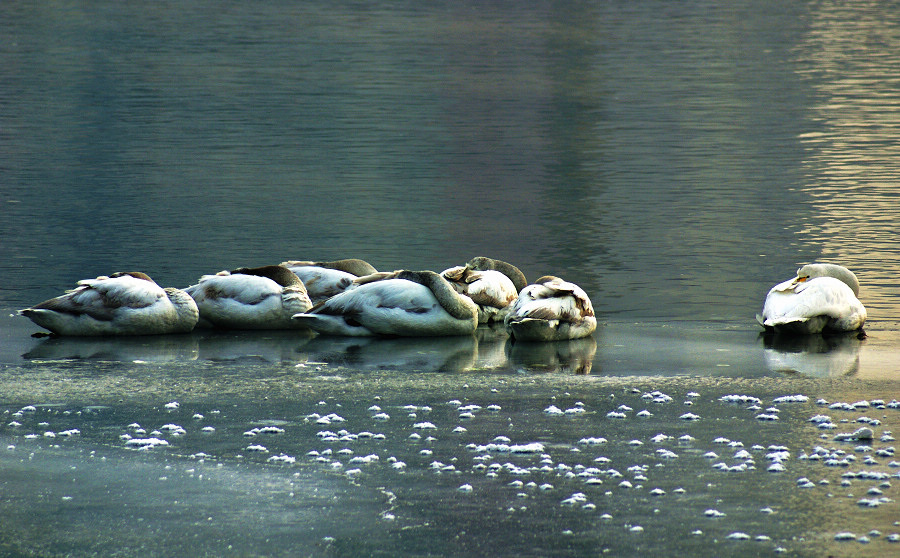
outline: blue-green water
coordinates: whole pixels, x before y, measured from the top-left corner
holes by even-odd
[[[900,425],[895,409],[830,410],[815,401],[891,401],[900,395],[900,323],[897,177],[900,173],[900,32],[896,2],[426,2],[180,2],[12,2],[0,3],[0,509],[0,553],[15,555],[429,555],[758,554],[783,548],[797,555],[889,553],[897,526],[897,487],[879,488],[890,501],[871,508],[856,503],[882,482],[855,478],[844,488],[841,474],[865,469],[897,474],[885,453]],[[593,338],[579,343],[513,347],[500,331],[447,340],[338,340],[273,333],[208,334],[113,340],[31,339],[37,328],[13,312],[72,288],[77,280],[122,270],[144,270],[164,286],[187,286],[208,272],[296,259],[364,258],[380,269],[443,269],[483,254],[516,263],[530,280],[550,272],[584,286],[602,322]],[[815,259],[843,263],[858,273],[869,317],[867,339],[835,338],[766,346],[753,320],[769,287]],[[708,450],[732,458],[712,441],[721,435],[743,442],[755,458],[755,470],[723,474],[702,457]],[[347,416],[346,430],[385,436],[323,445],[307,417],[321,409]],[[542,442],[542,454],[485,459],[465,447],[504,435],[514,443]],[[880,422],[868,452],[832,439],[864,414]],[[617,479],[589,485],[575,475],[604,456],[635,485],[625,497]],[[187,433],[159,432],[170,445],[134,452],[122,435],[134,436],[133,422],[150,432],[173,423]],[[798,459],[819,443],[858,457],[849,468]],[[243,433],[261,424],[287,425],[263,455]],[[755,446],[789,445],[788,471],[774,475]],[[731,392],[760,397],[758,412],[718,400]],[[551,405],[570,410],[580,400],[588,412],[559,420],[543,413]],[[836,431],[821,431],[807,419],[823,411],[839,423]],[[658,409],[641,397],[655,389],[674,397]],[[428,434],[414,424],[434,422],[433,455],[423,455]],[[579,439],[603,436],[610,446],[586,452]],[[754,418],[772,404],[781,409],[778,422]],[[806,403],[775,404],[775,397],[805,393]],[[560,503],[580,491],[595,508]],[[624,420],[606,417],[622,404],[632,407]],[[474,419],[457,416],[466,404],[479,404]],[[392,416],[385,424],[372,418],[374,404]],[[795,488],[804,475],[817,485],[812,491]],[[351,459],[374,454],[380,460],[356,466]],[[855,532],[851,543],[833,540],[844,529]],[[520,476],[507,462],[535,468]],[[658,457],[660,444],[680,457]],[[726,538],[745,529],[751,541]],[[283,453],[296,462],[266,461]],[[709,520],[707,508],[727,515]]]

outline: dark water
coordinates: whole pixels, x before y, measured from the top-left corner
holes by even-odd
[[[518,263],[530,278],[553,272],[584,284],[601,313],[626,319],[745,320],[756,312],[768,287],[811,259],[843,262],[860,274],[872,323],[896,324],[900,317],[892,283],[900,264],[895,240],[898,104],[895,47],[900,39],[887,2],[846,7],[841,3],[585,3],[520,7],[506,3],[381,3],[374,5],[267,2],[263,7],[227,2],[141,5],[5,2],[2,9],[3,145],[2,304],[15,308],[48,298],[79,279],[121,269],[143,269],[166,285],[187,285],[211,270],[301,258],[362,257],[382,269],[448,267],[480,253]]]
[[[193,548],[209,555],[500,554],[755,554],[781,548],[800,555],[887,553],[898,515],[895,500],[872,510],[856,505],[872,482],[840,488],[842,468],[821,469],[796,460],[816,444],[835,445],[806,420],[822,410],[814,401],[890,400],[900,396],[900,256],[896,232],[900,217],[900,28],[897,2],[380,2],[35,3],[12,0],[0,4],[0,394],[2,457],[0,551],[30,555],[182,554]],[[343,341],[273,334],[197,334],[138,340],[35,340],[31,324],[11,313],[69,289],[80,279],[121,270],[144,270],[165,286],[187,286],[207,272],[292,259],[364,258],[380,269],[443,269],[482,254],[514,262],[532,279],[551,272],[583,285],[603,322],[593,339],[577,344],[512,347],[496,331],[458,340]],[[837,338],[765,346],[753,321],[767,290],[808,261],[839,261],[858,273],[869,318],[867,339]],[[668,496],[655,505],[650,486],[621,501],[604,496],[618,481],[579,490],[562,472],[531,474],[556,488],[519,498],[505,482],[487,480],[465,445],[506,433],[516,443],[542,441],[555,465],[568,464],[581,436],[607,436],[614,467],[650,464],[649,483],[662,483]],[[395,418],[406,403],[431,405],[439,415],[436,455],[428,460],[407,444],[414,419],[383,425],[386,437],[353,451],[380,454],[377,472],[348,476],[350,456],[337,471],[304,456],[324,449],[304,419],[324,401],[329,412],[346,409],[351,432],[375,428],[367,411],[377,396]],[[772,476],[757,449],[757,471],[721,477],[702,457],[719,434],[766,446],[791,443],[792,471]],[[277,451],[299,458],[293,466],[267,462],[268,455],[245,457],[243,431],[266,419],[290,424]],[[717,400],[729,392],[754,394],[766,409],[778,396],[802,392],[811,398],[770,425]],[[189,433],[147,453],[129,451],[120,436],[132,421],[156,429],[172,420]],[[650,451],[628,453],[631,438],[649,442],[658,431],[699,440],[675,465]],[[642,392],[670,392],[676,401],[650,419],[607,420],[621,396],[638,413]],[[879,420],[872,452],[893,446],[879,437],[900,427],[895,409],[831,413],[848,432],[863,412]],[[456,437],[455,400],[500,404],[504,410]],[[542,409],[580,399],[593,414],[583,422],[547,422]],[[693,389],[701,420],[674,428]],[[214,435],[205,435],[191,415],[221,410]],[[597,510],[559,506],[575,490],[584,491]],[[833,540],[844,529],[861,536],[880,529],[868,545]],[[457,462],[434,490],[432,460]],[[732,510],[712,527],[703,512],[718,505]],[[807,475],[819,488],[797,494],[795,480]],[[741,528],[772,541],[726,539]],[[73,428],[82,433],[63,439],[42,435]],[[897,473],[882,457],[869,469]],[[387,458],[408,462],[399,478]],[[38,411],[12,419],[27,404]],[[769,505],[777,514],[748,514]],[[174,416],[163,405],[182,402]],[[224,536],[245,526],[246,537]],[[762,483],[773,491],[749,494]]]

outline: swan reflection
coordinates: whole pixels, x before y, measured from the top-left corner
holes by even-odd
[[[197,360],[199,355],[199,345],[195,336],[191,334],[157,335],[110,337],[47,337],[22,356],[26,360],[41,361],[76,360],[165,362],[192,361]]]
[[[521,371],[534,372],[540,371],[549,372],[571,372],[577,374],[590,374],[592,369],[594,357],[597,348],[597,344],[593,336],[584,338],[553,342],[529,342],[508,340],[506,344],[506,351],[509,362],[514,368]]]
[[[222,362],[288,363],[305,361],[306,357],[302,349],[315,336],[311,332],[300,330],[227,331],[213,330],[195,330],[199,345],[199,360]]]
[[[364,371],[397,369],[415,371],[464,371],[474,369],[476,361],[478,344],[475,337],[470,335],[426,338],[410,337],[387,338],[367,337],[320,336],[311,340],[303,349],[309,362],[324,363],[330,366],[340,366]]]
[[[116,362],[175,362],[198,361],[239,364],[319,364],[362,371],[389,370],[424,372],[514,371],[590,373],[597,343],[592,337],[577,340],[554,342],[511,342],[503,326],[482,326],[472,335],[465,336],[396,338],[328,336],[295,330],[240,331],[196,330],[192,334],[124,337],[83,338],[79,337],[46,337],[21,357],[33,361],[89,360]]]
[[[835,334],[791,335],[761,334],[765,348],[764,355],[767,366],[772,372],[795,374],[814,377],[831,377],[856,375],[859,368],[859,353],[862,340],[857,332]]]
[[[475,335],[477,342],[477,359],[476,368],[480,370],[506,370],[510,366],[506,352],[506,343],[508,339],[508,335],[504,326],[500,323],[486,326],[481,326],[476,330]]]

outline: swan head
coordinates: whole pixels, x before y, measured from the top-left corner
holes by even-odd
[[[800,283],[818,277],[831,277],[840,280],[849,286],[855,295],[859,295],[859,282],[855,274],[847,268],[836,264],[820,263],[815,263],[802,266],[797,272],[797,277],[793,282]]]

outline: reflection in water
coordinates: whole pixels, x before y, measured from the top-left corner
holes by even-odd
[[[47,337],[26,353],[22,355],[24,359],[38,361],[75,360],[88,360],[126,362],[142,361],[147,362],[169,362],[192,361],[199,359],[199,343],[196,335],[186,334],[182,335],[164,335],[113,337]]]
[[[223,331],[201,330],[189,335],[173,335],[103,338],[47,337],[23,355],[24,359],[34,361],[83,360],[123,362],[169,362],[202,361],[241,364],[247,363],[296,364],[311,366],[318,364],[362,370],[391,370],[427,372],[502,371],[571,371],[577,373],[590,373],[597,342],[592,338],[556,343],[508,343],[508,336],[502,327],[480,327],[473,336],[454,336],[430,338],[396,338],[327,336],[299,331]]]
[[[477,340],[472,335],[428,338],[388,338],[368,337],[354,338],[335,336],[317,336],[302,348],[309,363],[324,363],[334,366],[342,366],[364,371],[389,369],[434,372],[471,370],[475,365],[477,356]]]
[[[314,337],[311,333],[301,330],[279,330],[252,332],[235,331],[195,330],[194,335],[199,345],[199,359],[220,362],[244,362],[253,361],[271,363],[295,362],[303,359],[302,347]]]
[[[897,54],[900,50],[900,28],[874,4],[865,6],[840,2],[822,2],[812,11],[809,28],[796,52],[796,71],[814,93],[809,115],[809,129],[797,135],[809,154],[803,162],[806,178],[802,187],[804,202],[812,211],[801,215],[803,227],[799,234],[806,240],[821,245],[820,259],[845,264],[859,275],[862,288],[861,299],[867,307],[873,322],[898,322],[900,318],[900,298],[896,293],[895,279],[900,271],[900,249],[896,241],[897,210],[896,181],[900,173],[900,78],[896,72]]]
[[[479,327],[475,333],[478,344],[478,353],[477,366],[479,370],[502,370],[508,367],[508,360],[505,347],[508,336],[502,324],[490,324],[492,325]]]
[[[764,342],[765,349],[764,353],[766,364],[770,370],[777,373],[798,374],[811,377],[831,377],[856,375],[859,368],[859,354],[862,341],[858,332],[835,334],[791,335],[772,333],[759,334]]]
[[[124,362],[179,362],[203,360],[217,362],[258,362],[271,363],[296,362],[305,359],[299,349],[312,338],[311,334],[295,331],[243,332],[225,332],[209,330],[199,330],[187,335],[161,335],[155,336],[87,338],[81,337],[47,337],[21,357],[28,360],[90,360]]]
[[[511,364],[518,370],[533,372],[538,371],[554,371],[571,372],[577,374],[591,374],[597,344],[593,337],[572,340],[555,342],[525,342],[508,340],[506,344],[508,356]]]

